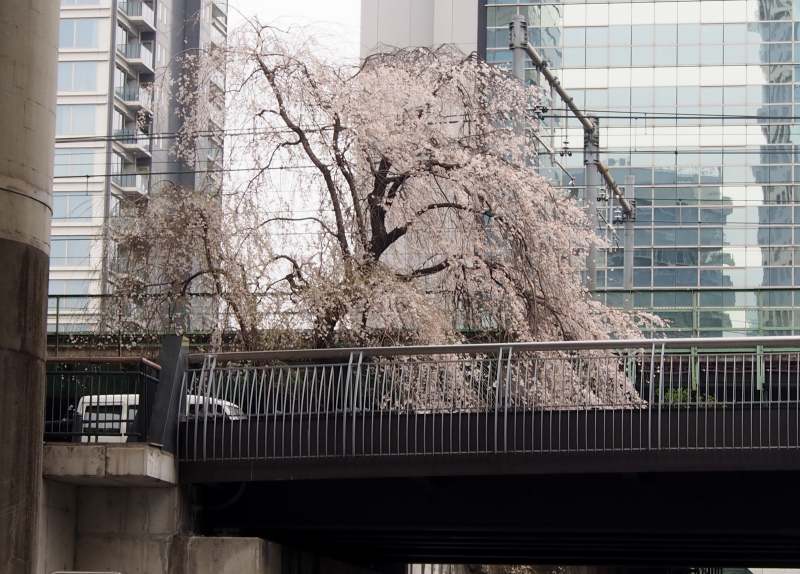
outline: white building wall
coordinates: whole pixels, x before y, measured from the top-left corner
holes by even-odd
[[[476,52],[478,45],[478,0],[362,0],[361,23],[361,56],[365,57],[382,49],[400,48],[416,46],[437,47],[443,44],[454,44],[465,53]]]

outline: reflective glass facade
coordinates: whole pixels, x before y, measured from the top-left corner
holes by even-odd
[[[508,24],[515,13],[527,15],[530,41],[544,55],[578,105],[600,118],[602,157],[618,183],[633,175],[637,208],[634,263],[635,306],[654,310],[671,322],[667,331],[674,336],[722,336],[800,333],[800,49],[800,0],[714,0],[666,2],[504,2],[484,0],[481,28],[487,61],[509,65]],[[544,115],[552,148],[572,153],[558,157],[571,174],[544,167],[554,180],[565,186],[583,184],[582,131],[557,100]],[[616,234],[605,229],[611,248],[600,256],[596,280],[598,297],[622,306],[623,269],[622,228],[616,225]],[[612,221],[612,207],[601,203],[601,220]],[[536,72],[530,69],[529,80],[536,81]]]

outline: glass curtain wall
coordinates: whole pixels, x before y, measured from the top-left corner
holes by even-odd
[[[653,2],[504,2],[484,0],[486,60],[509,66],[508,23],[517,12],[528,17],[530,42],[544,55],[578,105],[600,119],[602,158],[620,184],[633,175],[637,208],[634,263],[635,307],[653,310],[670,322],[664,331],[673,337],[800,334],[800,266],[800,125],[800,0],[749,0]],[[571,175],[549,168],[546,173],[559,185],[583,185],[582,131],[557,99],[545,114],[546,133]],[[622,227],[602,226],[610,248],[600,256],[596,280],[598,297],[613,305],[623,305]],[[613,206],[601,202],[601,222],[613,222]],[[536,82],[536,73],[531,68],[528,79]]]

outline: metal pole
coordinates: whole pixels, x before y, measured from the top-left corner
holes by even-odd
[[[528,26],[526,18],[521,15],[515,15],[512,19],[510,26],[510,46],[513,58],[512,65],[512,73],[520,82],[525,83],[525,66],[526,52],[524,48],[528,41]]]
[[[584,203],[587,209],[593,232],[597,233],[599,223],[597,211],[597,197],[599,189],[602,184],[602,178],[597,166],[599,162],[599,134],[597,118],[590,118],[594,125],[594,130],[584,130],[584,156],[585,174]],[[587,285],[590,291],[594,291],[596,287],[596,250],[593,246],[589,251],[587,262]]]
[[[635,177],[630,175],[625,178],[624,194],[626,198],[633,207],[633,212],[629,215],[624,216],[624,259],[623,282],[625,291],[624,308],[630,311],[633,307],[633,274],[634,252],[634,233],[635,211],[634,189]]]
[[[558,94],[567,107],[581,124],[586,134],[597,132],[597,123],[596,118],[587,117],[578,107],[560,83],[558,79],[550,70],[547,63],[536,50],[527,40],[527,28],[523,37],[522,25],[526,22],[523,16],[516,16],[509,25],[510,31],[510,48],[515,54],[519,50],[523,50],[531,60],[538,73],[545,78],[552,90]],[[597,159],[596,166],[611,192],[617,197],[626,215],[631,214],[632,208],[625,198],[605,165]]]
[[[55,347],[56,351],[54,355],[59,356],[60,348],[60,344],[59,340],[60,336],[60,305],[61,297],[56,295],[56,313],[55,336]]]

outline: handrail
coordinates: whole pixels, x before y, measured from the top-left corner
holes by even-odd
[[[503,349],[510,349],[514,352],[539,351],[615,350],[660,347],[670,349],[683,349],[694,348],[705,349],[766,347],[770,348],[787,347],[800,348],[800,336],[761,336],[757,337],[676,338],[662,339],[599,340],[540,342],[520,342],[383,347],[279,350],[269,351],[252,351],[217,353],[194,353],[189,355],[189,361],[195,363],[200,362],[208,356],[214,356],[219,361],[257,361],[349,358],[352,354],[366,356],[397,356],[455,354],[475,354],[496,353]]]
[[[47,357],[47,362],[64,363],[96,363],[143,364],[156,370],[160,370],[161,366],[151,360],[144,357],[126,357],[111,356],[107,357]]]

